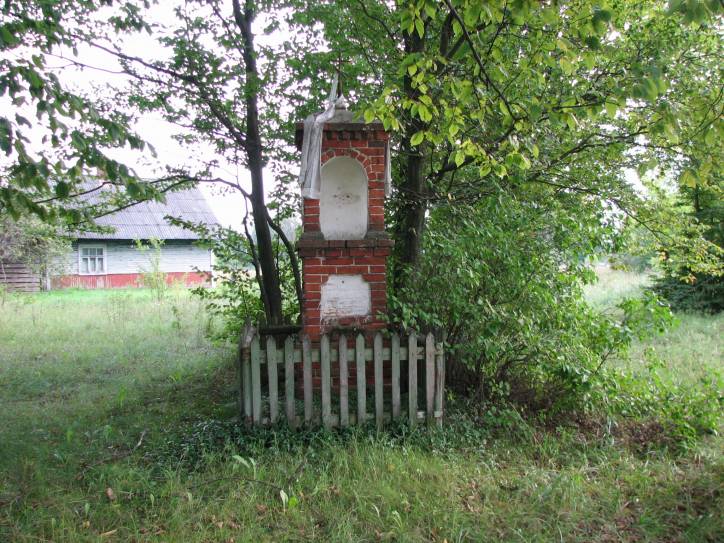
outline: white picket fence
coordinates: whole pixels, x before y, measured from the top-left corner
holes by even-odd
[[[261,338],[256,332],[241,341],[239,371],[241,418],[254,425],[276,424],[283,418],[292,427],[321,424],[328,428],[349,426],[371,420],[380,428],[388,421],[404,418],[413,426],[421,421],[442,424],[444,399],[445,362],[442,342],[436,342],[433,333],[422,336],[412,333],[406,336],[406,345],[401,345],[401,337],[393,332],[385,342],[382,333],[376,333],[370,346],[366,345],[363,334],[356,335],[353,348],[349,346],[346,334],[340,334],[334,341],[327,335],[322,336],[319,345],[313,347],[309,337],[289,334],[280,345],[274,337]],[[400,376],[407,374],[406,398],[404,402]],[[350,398],[356,399],[356,409],[350,410]],[[350,382],[350,370],[354,363],[354,383]],[[368,361],[373,368],[368,382]],[[319,378],[313,379],[314,369],[318,370]],[[368,393],[374,405],[368,408]],[[332,387],[333,375],[338,382]]]

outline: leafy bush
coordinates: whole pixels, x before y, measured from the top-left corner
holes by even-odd
[[[0,276],[4,273],[2,262],[18,262],[23,264],[33,272],[49,276],[65,273],[67,266],[66,256],[71,249],[71,242],[69,238],[59,234],[57,227],[46,223],[34,217],[25,217],[15,220],[4,211],[0,215]]]
[[[257,322],[262,319],[264,312],[259,293],[259,288],[254,276],[254,272],[250,257],[248,241],[243,235],[231,229],[219,229],[213,232],[204,232],[205,239],[202,243],[213,250],[215,258],[213,266],[215,284],[213,289],[201,288],[194,289],[193,293],[201,298],[210,312],[219,317],[223,324],[216,334],[216,339],[225,339],[236,340],[241,329],[246,321]]]
[[[167,280],[167,274],[161,270],[161,253],[164,242],[165,241],[153,238],[145,242],[138,240],[135,241],[136,249],[142,254],[148,254],[149,260],[149,265],[141,268],[141,283],[143,287],[151,289],[157,302],[160,303],[165,299],[169,286]]]
[[[469,208],[446,206],[433,210],[420,267],[410,278],[409,286],[391,299],[391,306],[405,326],[419,329],[436,328],[446,331],[449,345],[452,385],[480,399],[512,401],[531,410],[553,413],[582,406],[591,396],[592,389],[607,359],[624,351],[636,336],[661,329],[671,317],[668,308],[651,295],[641,300],[624,302],[613,316],[590,308],[582,296],[582,285],[595,279],[584,258],[603,244],[611,231],[557,204],[527,203],[511,196],[484,200]]]
[[[645,446],[650,447],[660,442],[675,449],[685,449],[695,444],[701,435],[715,433],[721,428],[724,399],[721,392],[724,388],[724,376],[718,372],[711,374],[695,383],[685,384],[674,382],[670,373],[664,372],[664,364],[656,358],[652,351],[647,351],[648,362],[644,372],[636,372],[631,370],[607,369],[602,380],[600,403],[606,410],[609,415],[621,417],[625,420],[642,422],[655,421],[658,427],[657,435],[648,437]]]
[[[207,307],[212,314],[220,317],[223,327],[214,335],[218,339],[237,340],[240,331],[246,322],[259,323],[264,322],[264,311],[255,274],[249,241],[244,235],[229,228],[221,228],[211,231],[202,227],[196,227],[203,238],[199,243],[213,251],[215,258],[213,266],[215,281],[214,289],[200,287],[192,291],[206,302]],[[274,241],[284,303],[283,310],[285,321],[296,322],[299,316],[299,312],[293,274],[287,253],[281,243]]]
[[[657,279],[653,286],[654,291],[669,302],[672,308],[679,311],[693,311],[707,313],[717,313],[724,310],[724,277],[705,274],[694,274],[688,278],[681,278],[668,274]]]

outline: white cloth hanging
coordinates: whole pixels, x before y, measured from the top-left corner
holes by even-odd
[[[299,179],[302,190],[302,197],[306,199],[319,199],[320,195],[321,173],[321,149],[324,124],[334,116],[336,95],[338,82],[337,76],[335,75],[325,110],[318,114],[312,114],[307,117],[304,122],[301,164]]]
[[[384,179],[385,185],[385,196],[388,197],[391,195],[391,160],[390,143],[388,138],[385,145],[385,175]]]

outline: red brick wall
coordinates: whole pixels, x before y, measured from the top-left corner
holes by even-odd
[[[303,290],[304,294],[303,321],[304,330],[314,341],[330,328],[324,327],[320,316],[321,287],[331,275],[361,275],[370,286],[371,296],[371,314],[365,317],[351,317],[337,320],[336,327],[352,327],[367,330],[377,330],[385,328],[385,324],[380,315],[386,313],[386,261],[393,243],[390,239],[341,240],[308,240],[302,239],[298,242],[299,253],[302,259]]]
[[[368,232],[366,238],[361,240],[326,240],[322,238],[319,218],[320,208],[319,200],[303,199],[302,219],[304,234],[298,244],[302,264],[304,303],[302,316],[303,332],[309,334],[313,341],[333,328],[356,328],[368,331],[383,329],[386,323],[379,317],[386,312],[386,263],[393,243],[384,233],[385,165],[385,148],[389,135],[383,131],[360,123],[359,129],[348,125],[343,129],[328,123],[323,134],[321,163],[325,163],[335,157],[345,156],[357,160],[365,170],[368,181]],[[332,274],[341,275],[361,275],[370,286],[371,298],[371,312],[368,316],[337,319],[333,326],[321,322],[320,306],[322,286]]]

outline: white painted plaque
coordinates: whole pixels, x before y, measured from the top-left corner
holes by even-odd
[[[320,223],[321,231],[325,239],[363,239],[367,231],[367,219],[368,215],[367,204],[368,182],[365,170],[357,160],[349,157],[336,157],[325,163],[321,171],[320,210]]]
[[[371,311],[371,303],[370,286],[361,275],[331,275],[322,286],[321,295],[321,321],[328,321],[346,317],[368,316]]]

